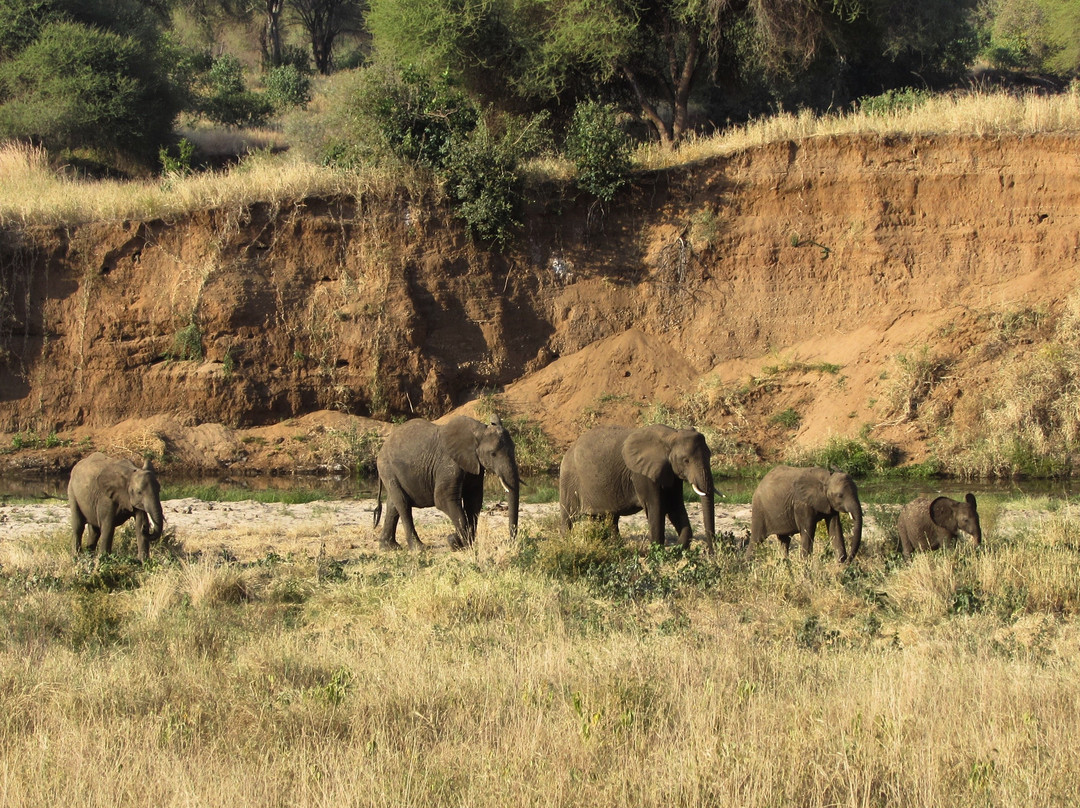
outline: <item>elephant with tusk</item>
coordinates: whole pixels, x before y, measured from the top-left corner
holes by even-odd
[[[379,542],[386,549],[401,549],[394,536],[399,519],[403,523],[409,548],[423,547],[412,520],[412,508],[435,507],[450,517],[456,531],[449,543],[454,550],[471,545],[475,538],[479,513],[482,507],[485,471],[498,478],[508,496],[510,537],[517,535],[520,481],[513,440],[497,417],[488,425],[466,416],[457,416],[440,425],[421,419],[415,419],[394,427],[377,456],[379,483],[374,523],[378,527],[382,514],[382,491],[387,490],[386,518]]]
[[[664,521],[669,518],[684,549],[690,546],[692,531],[682,493],[682,481],[688,481],[701,501],[706,545],[710,553],[714,551],[715,527],[711,453],[702,434],[694,429],[674,429],[666,425],[655,424],[637,428],[608,426],[595,428],[581,435],[565,454],[560,467],[559,489],[561,526],[565,533],[578,515],[611,515],[617,535],[619,517],[645,510],[652,543],[662,544],[664,540]]]
[[[115,459],[97,451],[75,463],[70,474],[68,491],[73,537],[73,553],[77,556],[81,550],[84,529],[88,530],[87,549],[93,551],[96,547],[98,560],[104,554],[111,553],[114,529],[131,518],[135,518],[139,561],[148,559],[150,538],[161,535],[164,521],[160,499],[160,485],[149,458],[140,469],[128,460]]]

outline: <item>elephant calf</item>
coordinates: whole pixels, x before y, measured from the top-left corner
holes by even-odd
[[[856,485],[847,473],[819,468],[805,468],[777,466],[762,478],[752,497],[751,538],[747,551],[748,557],[760,541],[768,535],[777,535],[787,557],[792,535],[799,532],[804,555],[809,556],[812,551],[814,534],[819,521],[825,518],[836,556],[841,563],[850,562],[857,553],[861,543],[863,516]],[[853,523],[850,552],[845,545],[840,519],[840,512],[849,513]]]
[[[915,550],[935,550],[953,543],[960,529],[973,537],[975,547],[980,547],[982,535],[975,495],[967,493],[963,502],[943,496],[934,498],[920,497],[908,503],[901,509],[897,524],[901,549],[905,557],[909,557]]]
[[[164,522],[160,497],[160,486],[149,458],[140,469],[128,460],[116,459],[96,451],[74,465],[69,478],[68,493],[73,540],[73,552],[76,556],[81,552],[84,528],[88,530],[87,550],[97,549],[97,558],[112,552],[114,529],[134,516],[136,528],[139,561],[148,559],[150,538],[161,534]]]

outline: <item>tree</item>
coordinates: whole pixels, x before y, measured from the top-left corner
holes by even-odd
[[[331,73],[333,65],[333,48],[335,40],[342,34],[361,30],[363,21],[364,3],[360,0],[289,0],[293,13],[307,32],[311,43],[313,59],[317,70],[324,75]]]
[[[112,153],[124,153],[147,162],[169,135],[178,107],[177,96],[164,75],[158,70],[152,54],[133,38],[73,22],[55,22],[45,25],[33,42],[0,67],[0,137],[30,138],[41,142],[50,150],[89,148]]]
[[[741,19],[750,19],[758,33],[758,41],[767,51],[766,63],[808,58],[827,29],[826,18],[844,12],[860,0],[827,0],[828,10],[820,9],[817,0],[481,0],[472,3],[459,0],[372,0],[367,23],[378,51],[403,62],[426,62],[434,69],[450,69],[476,88],[509,86],[520,98],[544,105],[570,103],[592,96],[633,102],[664,144],[677,144],[689,127],[689,100],[705,64],[714,60],[726,43],[724,32]]]

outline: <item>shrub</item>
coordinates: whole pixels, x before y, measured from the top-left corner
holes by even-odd
[[[242,66],[237,58],[227,54],[213,60],[206,77],[208,85],[207,93],[200,103],[201,110],[211,121],[228,126],[258,126],[264,124],[273,109],[267,98],[247,90],[244,80]]]
[[[932,98],[932,93],[926,90],[908,87],[891,89],[877,96],[864,96],[857,101],[859,111],[868,115],[877,115],[881,116],[911,111],[923,105]]]
[[[577,170],[576,184],[580,188],[604,201],[610,201],[618,190],[627,183],[630,167],[630,140],[618,126],[616,109],[609,105],[593,101],[580,103],[576,108],[566,137],[565,148],[566,155],[574,164]]]
[[[278,111],[294,107],[305,108],[310,101],[312,91],[310,78],[303,73],[294,64],[284,64],[268,71],[264,80],[266,87],[266,98],[274,109]]]
[[[518,161],[509,138],[496,138],[482,122],[468,137],[455,140],[446,157],[443,171],[445,188],[454,205],[456,213],[465,223],[469,233],[482,240],[491,242],[502,248],[511,240],[513,233],[520,225],[517,214],[521,199],[521,184],[518,168]]]
[[[39,139],[49,150],[88,149],[131,155],[141,161],[151,161],[158,145],[166,140],[178,109],[178,100],[167,78],[162,74],[147,51],[135,39],[69,22],[58,22],[45,26],[36,40],[0,68],[0,137]]]

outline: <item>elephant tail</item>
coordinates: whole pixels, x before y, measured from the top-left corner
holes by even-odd
[[[379,476],[379,483],[377,491],[377,504],[373,512],[374,515],[373,522],[374,527],[378,527],[382,514],[382,500],[383,486],[381,478]]]

